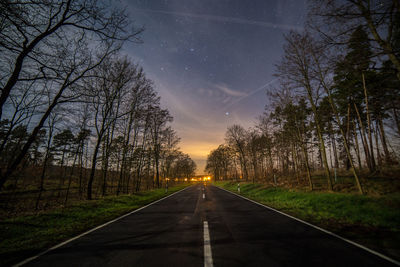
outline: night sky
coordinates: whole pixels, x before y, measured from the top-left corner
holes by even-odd
[[[268,102],[266,90],[276,82],[273,76],[275,63],[279,61],[283,50],[284,36],[290,29],[301,30],[306,13],[306,0],[164,0],[124,0],[119,3],[125,6],[135,25],[144,26],[145,30],[141,37],[143,44],[127,44],[124,49],[131,58],[142,66],[150,79],[154,81],[156,90],[160,93],[162,106],[168,108],[174,119],[172,126],[181,138],[180,149],[189,154],[198,166],[197,174],[203,173],[208,152],[223,143],[226,129],[229,125],[240,124],[247,128],[255,125],[258,116],[262,114]]]

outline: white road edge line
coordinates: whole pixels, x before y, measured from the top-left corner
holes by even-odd
[[[85,232],[81,234],[63,242],[48,249],[36,255],[26,259],[12,266],[14,267],[18,267],[28,263],[29,262],[45,254],[77,239],[103,227],[115,222],[121,219],[139,211],[159,202],[165,199],[183,191],[193,186],[188,186],[188,187],[173,193],[160,199],[150,203],[144,206],[130,212],[117,218],[107,222],[103,224]]]
[[[263,207],[276,212],[280,214],[288,217],[295,220],[312,227],[344,241],[362,249],[367,251],[396,265],[400,266],[400,262],[387,256],[375,251],[355,242],[340,236],[334,233],[307,222],[280,211],[268,206],[255,201],[241,195],[237,194],[225,189],[218,186],[214,186],[222,190],[230,193]]]
[[[204,228],[204,267],[213,267],[213,262],[212,258],[211,245],[209,231],[208,222],[206,221],[203,222]]]

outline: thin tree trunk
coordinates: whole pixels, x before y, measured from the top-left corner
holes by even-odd
[[[351,168],[355,181],[360,193],[362,194],[364,193],[357,173],[355,167],[351,154],[349,146],[348,140],[344,131],[342,127],[341,128],[340,118],[337,110],[329,90],[326,87],[326,91],[328,95],[328,99],[337,121],[339,128],[340,131],[344,140],[344,145],[345,149]],[[348,106],[348,109],[350,109],[350,106]]]
[[[333,151],[334,157],[334,164],[335,168],[339,168],[339,163],[337,150],[336,141],[335,137],[333,135],[332,144]]]
[[[368,101],[368,96],[366,87],[365,82],[365,77],[363,72],[362,74],[362,78],[364,93],[366,108],[367,121],[368,131],[368,138],[369,140],[371,165],[373,171],[374,171],[376,167],[376,163],[375,161],[373,144],[372,137],[372,128],[370,115]]]
[[[378,139],[379,131],[378,125],[375,121],[375,141],[377,154],[378,168],[379,169],[382,165],[382,157],[380,151]]]
[[[79,174],[79,197],[83,196],[82,195],[83,188],[82,184],[83,170],[83,157],[84,147],[84,143],[82,140],[82,144],[80,144],[79,160],[78,160],[80,165]]]
[[[300,186],[299,170],[297,163],[297,154],[296,149],[294,144],[292,144],[292,156],[294,163],[294,169],[297,181],[297,182]]]
[[[396,124],[397,132],[400,137],[400,121],[399,117],[397,113],[397,111],[395,107],[393,107],[393,118]]]
[[[326,153],[325,143],[323,137],[322,133],[322,129],[320,127],[320,123],[317,109],[314,102],[311,92],[311,88],[307,88],[309,100],[310,100],[311,107],[314,114],[314,118],[319,142],[320,149],[322,162],[324,167],[325,173],[327,179],[328,185],[328,190],[332,192],[333,188],[330,171],[329,168]]]
[[[103,142],[102,161],[102,173],[103,179],[102,190],[102,194],[103,198],[106,194],[107,188],[107,179],[109,160],[109,151],[110,129],[108,129],[108,132],[104,141]]]
[[[306,144],[302,141],[304,141],[302,137],[304,136],[301,133],[299,128],[297,128],[299,140],[300,142],[300,146],[302,150],[304,156],[306,169],[307,177],[309,184],[310,190],[313,190],[313,186],[310,169],[308,155]],[[304,129],[304,125],[301,126],[303,126],[302,132]]]
[[[381,140],[381,141],[383,148],[385,156],[385,159],[386,163],[391,164],[392,160],[390,154],[387,143],[386,136],[383,124],[382,118],[380,116],[378,120],[380,134]]]
[[[79,148],[78,148],[75,154],[75,155],[71,171],[69,178],[68,183],[66,194],[64,202],[64,206],[68,205],[67,204],[68,199],[69,195],[70,189],[71,184],[74,171],[76,162],[77,161]]]
[[[362,168],[362,166],[360,152],[358,138],[357,134],[356,123],[353,118],[353,120],[352,120],[354,135],[354,141],[356,152],[357,157],[359,166],[360,171]]]
[[[39,204],[43,190],[44,190],[44,183],[45,175],[47,167],[48,161],[50,158],[50,153],[51,143],[53,132],[52,126],[50,126],[49,129],[49,134],[47,142],[45,156],[43,164],[42,173],[41,173],[39,189],[39,193],[36,200],[35,206],[35,210],[38,210]]]
[[[333,101],[332,96],[330,90],[326,84],[324,82],[324,77],[320,77],[322,82],[322,84],[328,96],[328,100],[329,102],[337,122],[340,131],[344,141],[344,145],[345,149],[351,168],[355,181],[360,193],[362,194],[364,193],[357,173],[355,167],[351,154],[349,146],[348,139],[346,138],[346,134],[343,129],[338,111],[334,102]],[[350,105],[348,105],[348,115],[350,110]],[[320,76],[323,72],[319,71]]]
[[[360,133],[363,146],[366,159],[367,165],[371,173],[372,171],[373,173],[373,168],[371,163],[371,159],[369,151],[369,149],[366,136],[365,135],[365,131],[361,118],[359,111],[355,103],[354,104],[357,115],[358,120],[359,128]]]
[[[89,179],[87,189],[87,199],[90,200],[92,199],[92,190],[93,182],[95,174],[97,161],[97,156],[101,142],[102,136],[102,134],[98,136],[98,139],[93,153],[91,171],[89,177]]]
[[[61,195],[62,188],[64,184],[65,175],[65,171],[64,164],[66,147],[64,145],[64,147],[63,151],[59,168],[61,170],[60,181],[59,179],[58,190],[59,188],[57,195],[57,200]]]

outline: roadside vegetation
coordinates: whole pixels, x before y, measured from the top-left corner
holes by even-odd
[[[2,220],[0,223],[0,266],[9,265],[25,259],[38,253],[50,247],[88,230],[152,202],[184,188],[190,184],[180,184],[169,188],[168,193],[163,188],[144,191],[131,195],[110,196],[95,200],[90,201],[86,200],[76,203],[65,208],[61,208],[29,216],[21,216],[9,219]]]
[[[345,237],[390,256],[394,258],[400,259],[400,211],[400,192],[369,196],[350,193],[344,193],[321,191],[310,191],[306,189],[292,189],[270,185],[240,182],[240,194],[244,196],[298,218],[316,225]],[[226,181],[218,181],[213,184],[236,193],[237,193],[238,182]]]

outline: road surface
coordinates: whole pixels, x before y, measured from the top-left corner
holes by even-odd
[[[28,262],[25,266],[195,266],[362,266],[397,266],[392,263],[369,252],[326,233],[213,186],[200,184],[190,187],[165,199],[81,237]]]

